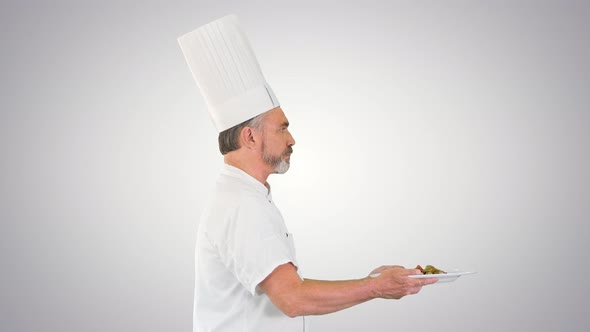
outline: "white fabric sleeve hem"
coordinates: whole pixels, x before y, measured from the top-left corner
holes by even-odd
[[[260,283],[266,279],[276,268],[280,266],[288,263],[292,263],[298,270],[298,265],[296,261],[292,259],[284,258],[286,259],[279,260],[275,263],[271,264],[270,263],[268,268],[264,270],[264,272],[257,276],[253,278],[254,281],[251,286],[248,290],[252,295],[257,296],[263,294],[263,290],[259,287]]]

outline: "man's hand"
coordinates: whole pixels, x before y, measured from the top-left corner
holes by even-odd
[[[375,297],[387,299],[399,299],[405,296],[418,293],[424,285],[432,284],[438,281],[438,278],[432,278],[418,279],[407,277],[410,275],[419,275],[423,273],[419,270],[415,269],[407,269],[401,266],[382,266],[370,272],[370,276],[375,276],[373,281],[374,285]]]

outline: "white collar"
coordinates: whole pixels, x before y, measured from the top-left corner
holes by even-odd
[[[268,197],[271,195],[270,184],[268,188],[263,184],[252,176],[241,169],[224,163],[221,170],[221,174],[224,175],[240,179],[257,191],[264,195]]]

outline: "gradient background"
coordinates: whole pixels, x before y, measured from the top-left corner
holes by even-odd
[[[266,75],[289,118],[296,143],[290,171],[285,176],[271,176],[275,199],[296,239],[299,259],[306,277],[331,279],[360,278],[381,264],[426,265],[480,272],[452,283],[431,286],[400,301],[377,300],[331,315],[308,318],[313,331],[586,331],[590,328],[589,264],[590,166],[590,2],[583,1],[261,1],[32,1],[2,0],[0,7],[1,74],[0,153],[0,330],[5,331],[192,331],[193,249],[199,215],[222,161],[216,147],[216,133],[175,38],[228,13],[238,14]]]

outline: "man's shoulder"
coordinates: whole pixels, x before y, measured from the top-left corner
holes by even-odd
[[[205,232],[214,238],[227,236],[228,232],[235,232],[233,231],[245,232],[251,229],[257,229],[264,225],[275,223],[277,217],[271,205],[265,197],[255,190],[243,186],[235,187],[228,187],[222,186],[217,188],[208,205],[201,216],[200,227],[201,231]]]
[[[258,191],[247,184],[236,182],[231,183],[223,182],[218,182],[214,192],[210,197],[207,206],[207,210],[221,212],[226,215],[229,214],[233,214],[235,210],[240,210],[252,208],[259,209],[264,207],[268,202],[266,197]]]

